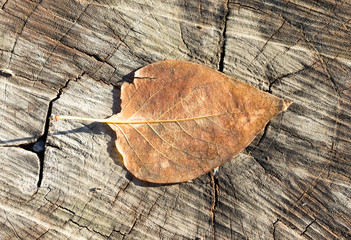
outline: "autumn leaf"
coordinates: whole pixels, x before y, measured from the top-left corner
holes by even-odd
[[[91,121],[106,122],[117,134],[116,146],[123,157],[125,167],[136,177],[145,181],[159,183],[171,183],[188,181],[208,172],[230,160],[247,146],[265,126],[269,120],[286,109],[292,103],[257,89],[249,85],[208,67],[185,61],[167,60],[148,65],[134,72],[134,83],[123,83],[121,93],[121,112],[106,119],[95,119],[64,116],[57,116],[56,120],[65,119],[86,120]]]

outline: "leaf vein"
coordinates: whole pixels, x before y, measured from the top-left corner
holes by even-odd
[[[192,91],[185,96],[181,98],[178,102],[175,103],[160,115],[157,119],[157,120],[159,119],[172,109],[189,97],[198,90],[202,88],[199,87],[196,87],[192,89]],[[213,82],[212,83],[201,85],[201,87],[207,86],[210,85],[217,84],[219,83]]]
[[[187,168],[183,166],[181,166],[174,161],[176,160],[171,159],[167,156],[161,151],[159,150],[152,144],[151,143],[145,136],[145,135],[141,133],[138,129],[131,125],[130,126],[142,136],[148,144],[160,154],[168,160],[175,164],[177,166],[183,168]]]
[[[192,138],[206,143],[209,144],[217,146],[220,146],[224,148],[229,149],[228,147],[221,144],[214,143],[209,141],[207,141],[203,139],[197,138],[193,136],[184,129],[179,122],[176,121],[175,124],[176,122],[179,127],[180,127],[182,131]]]
[[[160,176],[160,175],[153,172],[150,172],[150,171],[147,167],[144,162],[137,153],[135,149],[134,149],[130,143],[128,138],[127,135],[126,135],[121,127],[117,125],[118,129],[119,128],[123,135],[126,140],[126,141],[128,145],[132,150],[139,160],[144,168],[149,174],[153,175]]]
[[[201,159],[201,158],[197,156],[193,155],[190,153],[186,151],[175,146],[164,139],[150,124],[147,124],[158,137],[164,142],[173,148],[178,150],[179,151],[184,153],[196,159],[202,160]],[[202,166],[197,163],[200,168],[203,169]]]
[[[147,98],[139,108],[140,109],[137,109],[134,113],[130,118],[131,118],[137,114],[144,106],[145,104],[157,94],[163,90],[166,86],[167,85],[172,83],[180,79],[182,77],[178,77],[180,78],[177,78],[169,82],[167,82],[161,86],[162,87]]]

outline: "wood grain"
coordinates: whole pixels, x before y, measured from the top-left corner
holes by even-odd
[[[0,239],[350,239],[351,160],[351,70],[350,25],[351,5],[349,1],[211,1],[155,1],[54,1],[0,0],[0,153],[1,159],[0,192]],[[60,113],[104,118],[120,112],[119,99],[121,81],[129,79],[129,73],[149,63],[165,59],[182,59],[204,64],[273,94],[294,101],[289,110],[271,121],[262,134],[237,158],[220,167],[217,172],[206,175],[191,182],[173,185],[152,185],[137,181],[123,168],[120,157],[113,146],[116,138],[111,129],[102,124],[85,124],[77,122],[53,122],[48,116]],[[43,140],[47,145],[44,152],[33,152],[32,146]]]

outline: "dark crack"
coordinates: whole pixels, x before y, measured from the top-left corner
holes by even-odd
[[[219,191],[219,183],[218,179],[217,174],[213,173],[215,172],[213,170],[210,174],[212,187],[212,192],[213,200],[212,198],[211,216],[211,220],[213,232],[213,239],[217,239],[215,237],[215,212],[217,208],[218,203]]]
[[[79,13],[79,14],[76,18],[72,23],[71,25],[56,42],[56,44],[48,55],[48,56],[42,65],[40,70],[38,72],[36,79],[38,79],[41,73],[44,69],[46,65],[46,64],[49,60],[53,54],[56,50],[59,45],[59,43],[64,44],[62,45],[67,46],[61,41],[65,38],[68,33],[75,25],[79,19],[86,10],[88,5]]]
[[[8,2],[8,0],[6,0],[3,4],[1,8],[3,11],[5,7],[5,6]]]
[[[105,59],[104,59],[97,54],[95,54],[91,53],[85,52],[84,53],[89,56],[94,58],[96,61],[105,63]],[[80,52],[82,52],[81,49]]]
[[[8,78],[13,76],[13,73],[9,70],[4,69],[0,70],[0,77],[3,77]]]
[[[142,214],[138,214],[140,215],[137,215],[132,224],[132,225],[127,233],[125,233],[122,239],[126,238],[124,237],[127,236],[131,233],[135,226],[137,222],[140,218]],[[119,232],[122,234],[124,233]]]
[[[273,224],[273,233],[272,231],[273,239],[275,240],[276,238],[276,225],[279,221],[279,219],[277,219]]]
[[[278,28],[279,29],[276,29],[266,41],[262,47],[256,55],[252,61],[254,61],[262,54],[269,42],[270,41],[271,41],[274,36],[281,30],[284,25],[286,21],[285,18],[282,23]]]
[[[181,39],[184,45],[189,52],[190,54],[191,52],[191,51],[188,44],[184,38],[182,29],[180,26],[180,33]]]
[[[112,203],[110,204],[113,205],[114,205],[118,198],[120,193],[125,191],[128,187],[131,181],[129,178],[128,181],[125,185],[121,187],[119,191],[117,193]]]
[[[312,223],[310,223],[306,226],[304,231],[299,235],[302,235],[300,236],[305,235],[306,232],[311,225],[316,222],[316,219],[314,219],[310,222]]]
[[[46,196],[48,193],[44,196],[44,198],[45,200],[56,207],[63,210],[68,212],[72,215],[71,217],[72,219],[75,215],[76,217],[76,213],[69,209],[60,205],[57,205],[59,204],[53,202],[46,197]]]
[[[138,221],[143,220],[141,219],[149,217],[151,212],[153,209],[157,204],[157,203],[161,197],[164,197],[164,195],[159,195],[151,205],[150,207],[146,212],[146,213],[143,212],[137,215],[136,216],[129,230],[124,235],[122,239],[123,239],[131,233],[136,225]],[[123,234],[122,232],[119,233]]]
[[[15,147],[19,147],[25,150],[30,151],[36,153],[33,149],[33,147],[36,142],[31,142],[33,143],[27,143],[21,144]],[[8,146],[11,147],[13,146]]]
[[[218,202],[219,192],[219,188],[218,173],[214,171],[213,170],[210,174],[212,189],[212,193],[213,199],[212,197],[211,215],[212,231],[213,229],[212,236],[214,240],[215,238],[215,212],[217,208]],[[230,11],[229,6],[229,0],[227,0],[225,6],[225,13],[223,21],[222,33],[220,41],[220,48],[219,55],[218,70],[223,73],[224,68],[224,64],[226,40],[227,24]]]
[[[268,92],[271,93],[272,93],[272,88],[275,83],[279,82],[284,78],[299,74],[300,73],[306,70],[308,70],[312,68],[313,66],[319,62],[321,61],[319,60],[317,60],[312,63],[313,64],[308,65],[304,65],[304,63],[302,68],[292,72],[286,73],[273,79],[270,79],[269,83]]]
[[[108,239],[109,235],[110,235],[112,234],[106,235],[105,235],[102,233],[88,227],[89,226],[82,225],[76,222],[71,219],[69,221],[74,224],[78,226],[80,228],[84,228],[88,230],[90,232],[96,233],[97,234],[107,239]]]
[[[115,232],[121,236],[122,236],[122,240],[126,235],[118,230],[116,230],[114,229],[108,237],[108,239],[111,239],[111,235]]]
[[[269,168],[264,160],[259,160],[259,159],[254,157],[251,155],[250,155],[259,165],[263,170],[265,174],[268,174],[271,178],[271,179],[276,181],[277,183],[281,184],[282,182],[279,175],[275,172]]]
[[[325,61],[322,61],[322,65],[324,69],[327,76],[331,83],[331,86],[339,98],[341,97],[340,92],[340,91],[335,80],[332,76],[329,70],[329,69],[324,62]]]
[[[225,48],[226,42],[226,37],[227,25],[229,13],[229,0],[227,0],[226,5],[226,10],[224,18],[222,34],[221,39],[221,45],[220,49],[219,58],[218,70],[221,72],[223,72],[224,68]]]
[[[45,148],[47,147],[46,142],[47,144],[47,138],[49,130],[50,123],[52,111],[53,103],[60,98],[62,94],[64,89],[67,88],[68,85],[71,80],[72,79],[68,79],[65,84],[65,85],[60,88],[55,98],[50,101],[49,104],[47,113],[46,120],[44,127],[44,132],[42,136],[38,138],[38,139],[33,145],[33,147],[36,143],[41,142],[43,142],[44,146],[44,147],[43,151],[37,152],[37,154],[39,158],[40,165],[39,170],[39,178],[37,184],[37,188],[41,187],[41,184],[43,176],[44,161],[45,153]],[[78,76],[74,81],[78,81],[83,75],[84,77],[85,72],[84,72]],[[28,147],[30,146],[26,146],[24,147]]]
[[[49,229],[48,229],[45,231],[37,237],[36,238],[35,240],[39,240],[40,239],[51,230]]]
[[[308,143],[311,147],[312,148],[314,148],[315,147],[316,143],[313,142],[313,140],[308,138],[309,137],[304,137],[296,133],[295,133],[288,129],[286,129],[282,127],[281,126],[280,130],[295,138],[303,141]],[[322,146],[324,145],[316,144],[319,145],[317,146]]]
[[[17,232],[15,227],[11,221],[9,219],[6,212],[5,211],[5,216],[6,220],[10,225],[14,233],[18,239],[22,239]]]
[[[84,212],[86,208],[93,199],[95,194],[97,191],[96,187],[94,190],[93,188],[92,194],[89,200],[86,202],[81,211],[81,213],[77,221],[79,221],[83,218]]]
[[[37,3],[37,4],[31,11],[28,16],[26,16],[25,20],[20,19],[23,21],[23,24],[17,36],[16,37],[13,47],[11,51],[11,55],[9,60],[8,67],[10,67],[12,60],[13,55],[16,47],[17,45],[18,40],[26,25],[28,21],[31,16],[35,11],[41,3],[43,1],[41,0]],[[3,10],[4,8],[4,7],[7,2],[5,2],[2,7]]]
[[[259,139],[257,144],[256,145],[256,146],[260,146],[261,143],[266,137],[268,129],[269,128],[271,124],[270,125],[270,120],[266,125],[264,129],[263,133]]]
[[[55,202],[54,202],[47,198],[47,196],[51,191],[50,187],[49,190],[49,191],[44,197],[44,199],[51,204],[64,211],[70,212],[71,216],[66,222],[70,222],[78,226],[78,227],[87,229],[90,233],[91,232],[95,233],[101,236],[107,238],[105,239],[109,239],[110,234],[111,235],[114,230],[109,234],[109,236],[105,235],[102,233],[96,230],[89,228],[88,226],[82,225],[75,221],[73,219],[74,216],[77,216],[77,214],[73,211],[72,210],[60,205]]]

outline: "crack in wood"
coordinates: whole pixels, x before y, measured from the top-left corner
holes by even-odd
[[[222,30],[223,28],[222,33],[219,45],[220,45],[219,59],[218,66],[218,70],[221,72],[223,72],[224,68],[224,64],[226,41],[227,36],[226,35],[227,29],[227,25],[230,11],[229,6],[229,0],[227,0],[225,7],[226,7],[223,23]]]
[[[76,217],[76,213],[73,211],[69,209],[58,204],[53,202],[50,200],[45,196],[44,195],[44,199],[51,204],[58,208],[68,212],[72,214],[72,217],[71,215],[70,219],[74,217],[75,215]]]
[[[176,208],[179,198],[180,194],[180,188],[178,184],[178,188],[177,195],[176,195],[174,200],[173,205],[170,209],[169,211],[169,209],[165,209],[165,215],[164,220],[162,226],[160,226],[160,230],[159,235],[160,239],[162,237],[161,235],[161,231],[162,229],[166,229],[165,227],[166,223],[169,219],[169,216],[172,216],[173,212]],[[166,190],[165,191],[166,193]]]
[[[39,240],[40,239],[51,230],[49,229],[48,229],[45,231],[37,237],[36,238],[35,240]]]
[[[274,240],[276,239],[276,224],[281,220],[277,219],[273,224],[273,229],[272,236]]]
[[[76,221],[72,219],[76,216],[78,216],[75,212],[69,209],[58,204],[53,202],[47,198],[47,195],[50,193],[51,189],[49,188],[50,191],[44,196],[44,199],[51,204],[58,208],[68,212],[71,213],[71,217],[69,218],[67,222],[71,222],[76,225],[80,227],[80,228],[84,228],[91,232],[97,233],[98,234],[104,237],[108,238],[108,236],[101,233],[100,232],[93,229],[90,229],[88,226],[79,224],[78,221],[82,218],[83,212],[87,204],[91,201],[92,197],[91,198],[85,205],[82,210],[82,214],[81,215],[77,221]],[[111,235],[114,230],[109,234],[109,236]],[[91,222],[90,220],[90,222],[89,225]]]
[[[4,10],[5,6],[8,2],[10,0],[6,0],[1,7],[2,10]]]
[[[324,60],[323,54],[322,56],[321,53],[317,50],[320,57],[320,61],[324,70],[326,75],[327,75],[328,81],[329,79],[332,84],[332,87],[335,92],[336,93],[338,98],[342,97],[341,96],[339,92],[339,89],[334,79],[331,75],[329,69],[326,64]]]
[[[23,24],[19,32],[16,37],[13,47],[11,51],[10,59],[9,60],[8,67],[10,70],[10,66],[12,61],[13,54],[19,38],[25,27],[28,21],[28,20],[32,14],[33,14],[40,4],[41,4],[42,0],[41,0],[37,3],[36,7],[35,5],[34,7],[29,14],[25,19],[26,20],[21,19],[23,22]],[[5,4],[4,4],[2,8],[3,8]]]
[[[212,197],[211,215],[212,231],[212,235],[213,239],[216,239],[216,230],[215,226],[216,226],[215,212],[217,208],[219,195],[219,183],[217,175],[216,177],[213,171],[212,171],[208,174],[210,174],[211,180],[213,199]]]
[[[335,115],[335,112],[333,113],[337,120],[333,119],[334,123],[334,135],[332,139],[324,144],[320,144],[320,143],[314,141],[313,137],[309,135],[303,136],[302,137],[298,134],[291,128],[285,127],[287,129],[283,129],[281,130],[290,133],[286,136],[289,138],[296,141],[296,139],[299,139],[303,141],[299,141],[308,146],[306,147],[312,147],[315,149],[321,147],[319,150],[324,151],[331,151],[331,154],[327,157],[330,157],[330,161],[336,161],[336,157],[337,158],[341,157],[337,155],[339,151],[343,151],[341,146],[337,146],[338,142],[342,140],[338,139],[344,133],[340,132],[345,128],[342,128],[345,120],[345,117],[348,117],[346,113],[343,112],[348,110],[346,109],[340,109],[341,107],[340,108],[341,101],[347,101],[340,97],[338,100],[337,112]],[[330,88],[329,87],[333,87],[331,84],[335,85],[334,86],[335,90],[335,86],[339,88],[339,92],[342,93],[342,83],[338,82],[341,81],[336,77],[334,75],[333,69],[329,67],[329,63],[331,62],[331,59],[327,58],[323,53],[323,52],[324,51],[319,48],[318,49],[322,55],[320,56],[325,62],[324,70],[328,76],[329,80],[325,79],[328,85],[328,90]],[[215,61],[222,60],[223,65],[220,67],[221,64],[219,64],[218,68],[224,68],[224,57],[226,60],[229,54],[230,56],[229,51],[229,37],[228,39],[229,29],[227,33],[225,30],[222,35],[228,35],[223,37],[224,38],[223,43],[223,52],[217,51],[221,54],[219,54],[220,58]],[[292,74],[300,74],[296,76],[300,76],[301,72],[299,72],[306,68],[302,68],[304,69],[296,70],[298,71],[288,73],[277,77],[273,77],[273,81],[272,79],[269,86],[269,91],[273,90],[274,92],[274,87],[276,83],[280,83],[280,80],[289,76],[291,76],[292,82],[293,80],[295,75]],[[318,219],[317,224],[317,225],[313,225],[313,223],[310,219],[308,221],[301,224],[300,226],[296,227],[296,228],[300,227],[299,232],[299,233],[303,231],[304,227],[308,224],[303,233],[306,232],[307,236],[309,234],[311,229],[313,228],[313,230],[318,229],[316,226],[320,224],[320,221],[324,224],[325,224],[325,218],[320,218],[322,219],[319,221]],[[221,204],[215,208],[215,210],[213,214],[217,213],[217,218],[214,222],[217,228],[216,231],[216,238],[223,231],[220,226],[223,220],[221,218],[219,213],[222,208],[222,202],[224,205],[224,199],[223,202],[221,200]],[[279,238],[279,236],[281,232],[281,224],[286,224],[285,220],[279,220],[279,219],[274,223],[273,224],[273,238]],[[168,228],[169,223],[174,216],[172,214],[173,209],[172,208],[166,208],[169,213],[167,213],[166,217],[164,220],[163,225],[161,224],[162,227],[167,226]],[[12,53],[12,62],[11,66],[14,66],[15,60],[17,60],[18,52],[18,48],[22,40],[22,36],[20,36],[20,38],[15,49],[14,53]],[[268,140],[265,135],[266,135],[270,136],[271,132],[268,132],[268,134],[267,134],[267,130],[268,126],[267,126],[264,133],[259,140],[258,146],[259,145],[263,146],[267,141]],[[315,40],[314,38],[319,35],[323,35],[323,34],[320,32],[326,30],[327,32],[329,29],[328,25],[325,25],[325,27],[321,29],[319,34],[312,34],[312,39],[310,39],[310,44],[317,44],[313,41]],[[137,229],[136,227],[133,231],[134,234],[134,230],[137,234],[139,230],[139,227],[144,225],[144,219],[143,219],[139,222],[135,221],[132,228],[131,227],[131,231],[137,223]],[[122,191],[118,192],[116,197],[117,201],[121,198],[123,198],[125,194],[123,192],[128,186],[128,185],[130,181],[125,185],[121,186],[120,188],[125,186],[126,187]],[[298,29],[298,27],[295,21],[295,20],[287,18],[286,23],[294,27],[292,28],[294,29]],[[5,0],[1,7],[7,12],[10,7],[10,1],[6,0]],[[57,226],[57,227],[50,230],[50,234],[45,235],[45,237],[50,237],[50,236],[55,234],[55,231],[62,232],[60,231],[59,231],[61,226]],[[335,212],[336,209],[333,209],[333,205],[328,205],[324,203],[326,207],[333,211],[331,212],[337,216],[331,216],[336,219],[337,217],[338,212]],[[116,51],[121,44],[123,48],[124,46],[125,44],[129,49],[130,47],[124,42],[119,42],[121,43],[115,42],[117,43],[113,43]],[[21,147],[27,150],[31,150],[33,143],[27,143],[29,144],[24,144],[18,147]],[[119,232],[121,231],[114,229],[111,234],[111,237],[115,237],[119,234],[123,235],[124,236],[126,234]],[[301,6],[301,8],[310,9],[311,14],[315,13],[315,7],[313,4],[313,8],[307,5],[303,5],[305,6]],[[11,221],[13,221],[17,231],[21,234],[20,229],[14,221],[15,218],[10,214],[9,213],[9,217]],[[230,219],[230,230],[234,229],[234,231],[237,227],[237,223],[235,221],[235,217],[233,223],[233,229],[231,223],[232,223],[232,219]],[[300,37],[300,33],[299,35],[299,39],[291,45],[293,46],[297,45],[298,42],[300,46],[300,40],[301,42],[304,40],[304,36]],[[338,175],[343,176],[345,180],[341,180],[346,182],[348,179],[348,175],[344,174],[341,172],[337,172],[334,174],[340,174]],[[287,191],[291,193],[295,190],[293,186],[287,186]],[[151,215],[147,218],[150,218],[150,221],[152,221],[154,216],[155,216],[154,212],[157,212],[153,209]],[[29,24],[32,20],[34,16],[30,17],[29,22],[26,26],[25,27],[25,33],[28,29]],[[207,200],[207,204],[206,204],[208,208],[211,207],[212,199],[211,200]],[[179,194],[178,194],[175,199],[172,199],[173,202],[174,200],[174,204],[173,208],[177,205],[176,204]],[[337,227],[334,228],[336,229],[330,228],[326,230],[329,231],[333,232],[338,231]],[[328,14],[328,12],[324,13],[319,11],[324,9],[322,9],[317,8],[316,6],[316,10],[317,10],[319,14]],[[24,22],[19,22],[16,18],[16,21],[18,21],[18,26],[19,27],[17,33]],[[260,157],[259,160],[267,169],[267,166],[264,161]],[[276,13],[281,14],[282,13],[277,11],[275,12],[273,10],[273,14],[270,14],[270,16],[274,17],[275,13]],[[309,192],[307,194],[307,198],[310,198],[310,195],[315,195],[314,191],[313,193]],[[116,13],[118,13],[116,9],[120,6],[111,7]],[[274,4],[271,5],[268,6],[273,7],[268,9],[266,10],[269,11],[272,9],[274,10]],[[278,6],[280,7],[284,10],[283,8],[285,7],[284,3],[283,3]],[[338,7],[338,11],[339,9],[341,4],[332,8],[331,11]],[[334,199],[333,204],[338,204],[338,199]],[[66,229],[61,230],[66,234],[70,233]],[[221,189],[225,187],[225,184],[221,182]],[[296,193],[297,192],[294,192],[295,194],[300,195],[302,191],[301,190]],[[291,199],[296,199],[299,197],[292,195]],[[47,227],[45,226],[50,226],[50,223],[47,223],[41,226]],[[310,36],[308,32],[306,35],[307,38],[311,38],[311,34]],[[234,196],[232,196],[236,199],[238,199],[239,198],[235,196],[235,190],[233,187],[234,191]],[[224,24],[228,24],[228,28],[229,28],[231,23],[229,20],[229,22]],[[101,64],[97,62],[95,66],[93,67],[97,67]],[[115,76],[116,72],[116,68],[115,70],[111,76]],[[335,187],[334,192],[341,191]],[[291,6],[296,3],[291,2],[290,4],[289,2],[289,6]],[[347,163],[346,159],[343,159],[345,165],[345,167]],[[324,177],[328,180],[332,181],[333,180],[328,177]],[[50,147],[51,145],[47,143],[46,142],[46,147]],[[292,224],[288,224],[291,229],[293,229],[293,228]],[[86,3],[87,4],[92,5],[96,5],[95,4],[87,2]],[[128,194],[133,191],[133,189],[129,189]],[[38,220],[36,221],[38,225],[42,223]],[[119,22],[124,19],[122,17],[117,21]],[[216,46],[217,49],[220,48],[220,44],[223,42],[220,42],[219,46]],[[114,54],[112,50],[109,56],[111,56]],[[331,150],[327,149],[327,145],[329,148],[329,144],[331,144],[330,149]],[[333,220],[329,219],[331,223],[334,223],[334,218]],[[269,228],[271,229],[272,223],[273,222],[268,223],[270,224]],[[294,147],[296,145],[292,144],[288,146]],[[182,198],[184,193],[180,194],[180,198]],[[88,207],[87,206],[86,212],[90,207],[90,203]],[[127,44],[128,43],[133,44],[131,43],[133,42],[128,40]],[[98,55],[95,59],[98,61],[99,56]],[[293,112],[293,114],[298,114],[295,108],[296,111]],[[155,206],[155,208],[161,208],[161,206]],[[286,51],[281,53],[283,56],[286,52]],[[333,105],[335,111],[336,106],[336,104]],[[295,212],[295,209],[291,209],[292,212]],[[30,57],[28,60],[33,62],[33,58],[31,61]],[[130,226],[132,224],[133,220],[132,218],[132,222],[128,225]],[[223,197],[221,194],[221,198],[225,198],[224,194]],[[262,9],[265,10],[264,5],[263,5]],[[337,15],[338,17],[342,17],[342,15]],[[341,162],[342,160],[341,158],[339,161],[338,159],[338,165],[340,160]],[[343,221],[347,222],[349,220],[347,219]],[[58,91],[57,87],[54,92]],[[58,50],[56,50],[54,54],[56,54]],[[82,224],[82,222],[78,221],[78,223]],[[34,139],[30,140],[33,141],[37,141]],[[296,221],[293,218],[292,222]],[[289,51],[290,47],[286,49]],[[275,129],[277,127],[271,126]],[[122,214],[123,212],[119,213],[118,211],[118,214]],[[37,12],[36,10],[34,14],[38,13]],[[313,60],[314,59],[316,58],[312,56]],[[260,10],[256,9],[254,10],[258,11]],[[136,9],[134,13],[137,13]],[[25,16],[21,18],[25,18],[27,16]],[[221,21],[223,20],[221,15]],[[323,24],[322,20],[320,24]],[[336,25],[337,25],[341,23],[336,23]],[[305,29],[301,29],[302,32]],[[114,30],[117,32],[118,34],[118,30]],[[32,35],[35,32],[31,32]],[[303,46],[306,43],[302,43]],[[108,57],[104,59],[109,59],[109,57]],[[314,65],[310,67],[314,68]],[[95,69],[93,69],[89,71],[93,71]],[[329,78],[331,76],[335,78]],[[333,93],[333,90],[329,92]],[[268,172],[270,168],[268,166]],[[313,192],[313,189],[309,190]],[[303,203],[306,199],[306,197],[305,200],[302,200]],[[60,201],[56,203],[60,204]],[[297,206],[301,208],[301,205]],[[313,211],[312,207],[310,211]],[[80,230],[78,229],[76,228],[76,231]],[[54,69],[49,70],[52,71],[50,70],[55,71]],[[102,55],[101,55],[98,53],[100,56],[104,56]],[[327,82],[330,80],[332,82]],[[305,143],[302,142],[305,141],[307,142]],[[119,192],[121,194],[118,196]],[[146,216],[142,217],[140,218],[146,218],[144,217]],[[312,224],[313,226],[309,228]],[[341,235],[341,237],[346,235]],[[282,14],[285,14],[284,11]],[[55,199],[53,198],[54,203]],[[143,216],[146,213],[144,212]],[[305,103],[301,103],[301,105],[303,104]],[[338,120],[340,117],[340,121]],[[288,190],[291,189],[291,191],[292,192]],[[240,199],[240,195],[238,195],[239,197]],[[111,209],[111,211],[113,210],[115,209]],[[287,215],[291,215],[291,213],[289,214]],[[270,230],[270,234],[272,233]],[[306,238],[310,237],[306,236]],[[285,21],[284,17],[283,20]],[[9,13],[9,14],[13,15],[10,13]],[[25,14],[28,15],[28,14],[29,13]],[[119,38],[118,35],[117,38]],[[227,43],[224,42],[227,41]],[[109,78],[112,79],[112,77]],[[109,82],[109,80],[106,81]],[[329,170],[329,169],[330,168],[326,169]],[[323,176],[325,176],[324,173]],[[230,184],[232,184],[231,181]],[[316,187],[319,188],[319,186]],[[35,216],[32,217],[35,218]],[[343,224],[339,225],[342,226],[342,225]],[[345,226],[347,226],[346,223]],[[80,232],[76,233],[79,234],[79,233]],[[112,234],[114,232],[116,233]],[[69,237],[69,235],[66,236]],[[184,237],[186,237],[185,234]],[[329,24],[330,20],[328,23]],[[128,24],[123,24],[126,25]],[[284,28],[286,27],[285,25]],[[7,51],[10,52],[12,51]],[[90,60],[91,61],[94,59]],[[17,71],[16,74],[17,76]],[[58,88],[60,87],[59,85]],[[301,89],[304,90],[306,89]],[[54,147],[56,146],[51,146]],[[167,219],[169,218],[170,220]],[[94,226],[89,226],[92,227]],[[46,235],[51,235],[49,236]],[[98,237],[100,236],[95,236]]]
[[[285,18],[282,22],[282,23],[270,36],[266,41],[262,47],[251,62],[250,65],[253,61],[257,60],[257,58],[261,55],[271,39],[280,31],[286,22]]]
[[[311,148],[315,148],[313,147],[317,146],[323,147],[323,145],[314,143],[312,140],[295,133],[294,133],[288,129],[286,129],[282,127],[282,128],[279,129],[284,132],[293,137],[308,143],[309,145],[310,143]]]
[[[76,225],[81,228],[87,229],[90,232],[95,233],[105,238],[108,238],[110,234],[111,236],[112,232],[108,235],[106,235],[100,232],[90,228],[88,226],[82,225],[76,222],[71,219],[68,221]]]
[[[143,218],[147,218],[150,214],[152,210],[157,203],[160,198],[165,196],[161,195],[159,195],[155,200],[150,207],[146,212],[146,214],[145,214],[142,212],[136,216],[133,222],[131,227],[130,228],[127,233],[125,233],[123,238],[121,239],[124,239],[124,237],[129,235],[133,230],[136,225],[137,222]]]
[[[111,235],[115,232],[123,237],[121,238],[124,239],[126,235],[118,230],[114,229],[113,229],[111,233],[108,237],[108,239],[111,239]]]
[[[44,132],[42,136],[38,138],[37,142],[39,141],[43,141],[45,145],[44,149],[45,148],[46,148],[47,141],[47,137],[48,135],[52,111],[53,103],[60,98],[64,90],[64,89],[68,87],[69,83],[72,79],[68,79],[65,84],[65,85],[60,88],[55,98],[50,101],[49,104],[46,119],[46,121],[44,125]],[[37,184],[38,189],[41,185],[43,177],[44,166],[45,150],[44,151],[37,153],[39,160],[40,164],[39,169],[39,176]],[[85,72],[83,72],[73,81],[77,81],[81,79],[85,74]]]
[[[266,12],[261,9],[256,8],[251,6],[242,4],[238,2],[230,2],[231,7],[232,6],[235,6],[239,8],[241,8],[241,7],[246,9],[258,12],[262,14],[263,14],[273,17],[274,13],[270,13]],[[278,17],[282,19],[284,19],[279,15],[275,14],[277,18]]]
[[[270,80],[269,83],[268,92],[271,93],[272,93],[272,88],[275,83],[280,81],[284,78],[301,73],[302,72],[305,70],[311,69],[313,66],[319,62],[321,61],[319,60],[317,60],[315,61],[309,65],[306,65],[302,67],[302,68],[292,72],[284,74],[275,78]]]
[[[314,219],[305,227],[304,231],[299,235],[305,235],[305,234],[310,226],[316,222],[317,220],[318,219]]]
[[[125,185],[120,188],[120,189],[115,196],[114,200],[112,201],[111,206],[114,205],[118,198],[120,193],[125,191],[128,187],[131,181],[131,179],[127,179],[127,181]]]
[[[22,239],[17,232],[16,229],[13,224],[9,219],[6,211],[4,209],[5,214],[5,218],[8,223],[9,223],[15,235],[16,235],[18,239]]]
[[[260,146],[260,145],[264,139],[265,139],[267,135],[268,129],[270,127],[271,123],[270,120],[266,125],[263,131],[263,133],[259,139],[256,145],[257,147]]]
[[[90,198],[84,205],[81,211],[81,213],[77,220],[77,222],[81,221],[82,218],[85,219],[83,218],[84,212],[86,208],[93,199],[94,197],[95,192],[96,194],[96,190],[94,190]],[[93,217],[89,222],[88,226],[93,220]]]
[[[289,189],[279,177],[279,175],[272,170],[268,168],[265,164],[265,162],[260,160],[256,158],[251,155],[250,155],[260,166],[263,170],[266,175],[267,173],[269,177],[272,181],[276,181],[279,184],[285,187],[286,191],[292,196],[296,197],[294,193],[289,190]]]
[[[38,72],[36,79],[38,79],[41,73],[44,69],[46,65],[46,64],[57,48],[59,44],[62,40],[67,34],[75,25],[79,19],[83,14],[86,11],[87,7],[86,5],[85,7],[80,13],[76,19],[72,22],[72,24],[62,35],[56,42],[56,44],[52,50],[48,55],[48,56],[45,61],[42,65],[41,69]]]
[[[184,37],[183,31],[181,26],[180,25],[182,23],[179,23],[179,26],[180,37],[182,41],[182,42],[184,45],[186,49],[186,51],[187,49],[189,53],[188,54],[192,52],[189,46]]]
[[[14,75],[12,71],[7,69],[0,69],[0,77],[3,77],[8,78],[13,76]]]

